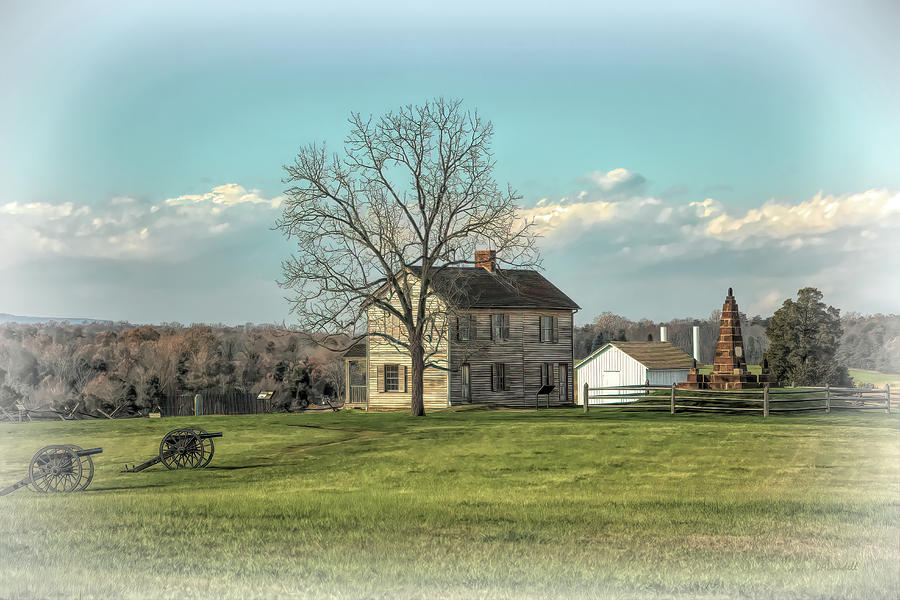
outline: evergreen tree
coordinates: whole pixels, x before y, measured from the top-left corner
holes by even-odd
[[[152,410],[163,402],[163,395],[160,384],[160,378],[156,375],[151,375],[148,379],[144,387],[144,404],[143,408],[148,408]]]
[[[822,302],[823,295],[818,289],[807,287],[798,291],[797,300],[788,299],[774,314],[766,331],[771,344],[766,354],[772,374],[782,384],[801,385],[849,385],[851,381],[846,368],[838,363],[836,357],[842,332],[839,310]]]

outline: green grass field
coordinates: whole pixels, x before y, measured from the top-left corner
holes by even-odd
[[[892,397],[894,393],[900,393],[900,374],[892,373],[884,373],[876,371],[850,368],[848,370],[856,385],[867,384],[871,384],[882,389],[887,383],[892,387]]]
[[[900,592],[900,419],[880,413],[795,417],[680,415],[603,410],[553,409],[541,413],[485,410],[447,411],[416,420],[403,414],[342,413],[16,424],[0,424],[0,484],[20,479],[34,450],[51,442],[104,447],[89,491],[67,495],[41,495],[25,488],[0,499],[0,598],[379,598],[383,597],[500,598],[896,598]],[[168,471],[160,465],[138,474],[119,474],[121,465],[152,457],[164,431],[191,423],[224,433],[211,466],[202,471]]]

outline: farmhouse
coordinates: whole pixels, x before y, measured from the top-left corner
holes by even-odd
[[[429,320],[433,324],[426,336],[426,368],[424,374],[424,402],[427,410],[474,403],[519,407],[535,406],[537,392],[545,385],[555,386],[550,394],[540,398],[541,404],[559,405],[573,403],[573,315],[579,306],[537,271],[522,269],[498,269],[494,251],[476,251],[475,267],[449,267],[438,272],[433,282],[435,293],[429,300]],[[377,409],[409,408],[410,402],[410,357],[403,344],[405,333],[397,320],[374,303],[367,307],[367,342],[364,347],[357,345],[345,354],[348,378],[346,405]],[[416,296],[420,270],[414,267],[406,272]],[[353,378],[354,369],[365,376]]]
[[[670,386],[674,383],[686,381],[688,374],[694,363],[694,358],[668,342],[617,342],[608,343],[598,349],[575,365],[576,381],[580,389],[586,382],[590,388],[641,385],[645,384]],[[591,399],[592,404],[612,403],[616,399]],[[603,395],[627,394],[627,390],[620,391],[605,391]],[[582,404],[583,400],[580,393],[576,403]]]

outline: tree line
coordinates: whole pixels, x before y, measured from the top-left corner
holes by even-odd
[[[30,409],[77,410],[91,414],[116,410],[122,415],[146,413],[165,399],[184,393],[234,392],[257,394],[262,391],[274,391],[266,409],[274,411],[296,410],[324,398],[342,399],[345,382],[341,355],[313,342],[308,335],[269,325],[180,325],[136,326],[126,323],[73,324],[52,322],[37,324],[0,324],[0,407],[12,412],[19,403]],[[747,364],[759,364],[766,355],[775,374],[783,383],[847,385],[847,367],[900,373],[900,316],[845,314],[823,304],[818,290],[803,288],[795,301],[790,299],[771,317],[741,315]],[[575,329],[575,360],[581,359],[608,342],[658,340],[661,324],[668,328],[668,340],[691,355],[693,325],[701,326],[701,364],[711,364],[714,355],[720,316],[717,310],[705,319],[676,319],[661,323],[645,319],[636,321],[605,311],[591,323]]]
[[[168,325],[136,327],[127,323],[75,325],[51,322],[40,324],[5,324],[0,327],[0,406],[12,412],[18,403],[30,409],[47,409],[95,414],[117,410],[121,415],[146,413],[168,398],[185,393],[213,392],[257,394],[261,391],[274,391],[267,409],[276,411],[296,409],[326,397],[337,398],[343,389],[343,368],[339,354],[317,345],[302,335],[271,326]]]
[[[643,319],[635,321],[611,312],[605,312],[595,318],[592,323],[575,328],[575,360],[580,360],[610,341],[660,341],[660,326],[667,327],[667,341],[693,356],[692,328],[696,325],[700,327],[700,364],[709,364],[713,362],[719,330],[721,311],[715,310],[705,319],[683,318],[660,322]],[[749,317],[741,312],[741,321],[745,355],[748,364],[760,364],[769,344],[765,333],[771,319],[758,316]]]
[[[751,316],[740,313],[745,355],[748,364],[761,364],[766,357],[777,378],[784,383],[850,385],[847,368],[867,369],[888,373],[900,373],[900,315],[888,314],[863,315],[851,312],[841,315],[839,310],[823,305],[821,293],[813,288],[799,290],[797,301],[790,299],[771,317]],[[687,353],[692,354],[692,326],[700,326],[700,364],[713,363],[718,335],[720,313],[717,309],[705,319],[675,319],[660,323],[645,319],[637,321],[609,312],[601,313],[592,323],[575,328],[575,356],[576,362],[611,341],[636,341],[659,340],[660,326],[667,326],[667,340]]]

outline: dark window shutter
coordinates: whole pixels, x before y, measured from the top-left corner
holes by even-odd
[[[558,316],[552,316],[552,342],[557,344],[559,337]]]
[[[497,385],[496,387],[497,377],[497,367],[496,363],[491,363],[491,391],[497,391]]]
[[[456,332],[455,337],[457,341],[461,341],[460,332],[460,317],[457,316],[455,319],[456,327]]]
[[[553,363],[547,363],[548,371],[548,381],[549,385],[556,385],[555,369]]]
[[[502,339],[509,339],[510,335],[510,315],[505,313],[502,317]]]
[[[542,316],[538,316],[539,337],[539,341],[541,342],[545,342],[544,335],[543,320]]]
[[[541,363],[540,366],[540,384],[541,386],[545,385],[546,381],[546,363]]]
[[[382,394],[385,390],[385,386],[384,365],[377,365],[377,391]]]
[[[469,340],[477,340],[477,324],[476,317],[473,313],[468,316],[469,322],[468,320],[469,326]]]
[[[510,378],[506,368],[506,367],[505,363],[503,366],[504,372],[504,390],[507,391],[510,389],[510,381],[509,383]]]
[[[402,367],[402,392],[405,393],[408,391],[408,368],[405,364]]]
[[[493,314],[489,314],[489,319],[490,328],[489,326],[490,336],[490,340],[496,340],[498,336],[495,336],[495,321],[497,315]]]

